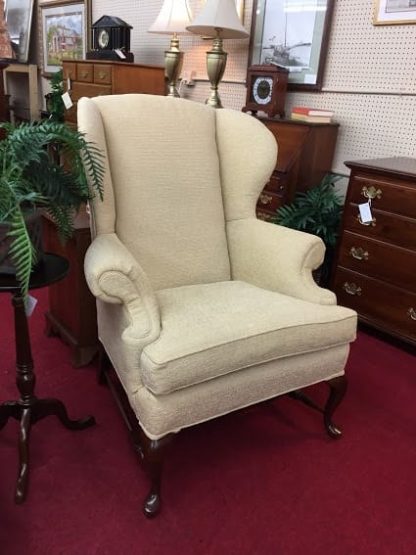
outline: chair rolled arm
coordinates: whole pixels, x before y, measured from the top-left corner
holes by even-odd
[[[331,291],[319,287],[315,282],[312,275],[312,271],[320,266],[324,258],[325,246],[322,240],[316,236],[252,218],[228,222],[227,226],[233,279],[243,280],[263,288],[275,291],[308,301],[323,304],[336,304],[336,297]]]
[[[84,269],[87,283],[94,296],[107,303],[124,304],[131,318],[130,334],[134,330],[137,337],[137,328],[143,327],[143,334],[148,335],[150,331],[153,336],[160,332],[160,316],[158,303],[150,283],[144,271],[139,264],[115,233],[98,235],[92,242],[87,251],[84,262]]]

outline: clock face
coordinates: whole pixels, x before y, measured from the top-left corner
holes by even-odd
[[[255,102],[260,105],[266,105],[272,100],[273,80],[271,77],[266,77],[260,76],[254,79],[252,90],[252,95]]]
[[[108,46],[110,38],[108,31],[105,29],[101,29],[98,35],[98,44],[100,48],[104,49]]]

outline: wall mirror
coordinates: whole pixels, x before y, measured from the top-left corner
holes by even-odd
[[[334,0],[254,0],[253,11],[249,65],[270,63],[284,67],[289,70],[289,90],[321,91],[325,61],[328,45],[330,26],[334,4]]]

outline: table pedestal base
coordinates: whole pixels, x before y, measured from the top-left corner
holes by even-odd
[[[67,428],[73,430],[82,430],[95,424],[95,420],[92,416],[78,420],[73,420],[69,418],[64,404],[59,399],[39,399],[35,394],[36,377],[32,357],[28,322],[25,307],[25,298],[21,291],[19,284],[13,276],[0,276],[0,291],[8,291],[12,293],[12,302],[14,310],[15,343],[16,353],[16,384],[20,395],[18,400],[8,401],[0,405],[0,431],[7,423],[10,417],[20,422],[19,433],[19,465],[15,499],[16,503],[20,504],[25,500],[28,488],[29,466],[29,443],[31,426],[40,420],[48,416],[57,416],[62,424]],[[68,270],[68,262],[61,257],[50,254],[45,254],[43,264],[31,274],[30,288],[34,288],[46,286],[57,281],[65,276]]]
[[[31,426],[40,420],[51,415],[57,416],[62,424],[67,428],[73,430],[83,430],[95,424],[95,420],[92,416],[77,420],[73,420],[68,417],[67,411],[63,403],[57,399],[40,399],[33,397],[29,402],[15,401],[7,401],[0,406],[0,430],[5,426],[9,418],[13,418],[20,421],[19,436],[19,469],[15,495],[15,501],[19,504],[25,500],[27,492],[29,467],[29,442]]]

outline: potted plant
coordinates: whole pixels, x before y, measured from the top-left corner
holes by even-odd
[[[0,273],[15,273],[24,294],[28,291],[30,273],[39,259],[38,240],[40,236],[36,222],[40,220],[41,211],[46,211],[52,218],[56,224],[59,235],[64,240],[72,234],[74,216],[82,204],[88,201],[96,192],[102,197],[102,181],[104,172],[101,153],[96,145],[87,142],[82,134],[66,125],[52,120],[47,120],[37,123],[23,123],[17,126],[7,123],[0,125],[6,131],[6,137],[0,143]],[[91,189],[87,186],[89,178]]]
[[[343,209],[343,203],[341,198],[334,188],[334,183],[343,177],[340,175],[331,173],[326,175],[319,185],[304,192],[297,193],[293,203],[281,206],[277,211],[277,215],[274,222],[281,225],[316,235],[322,239],[326,246],[324,262],[315,277],[321,286],[328,286],[331,267],[339,232],[339,228]]]

